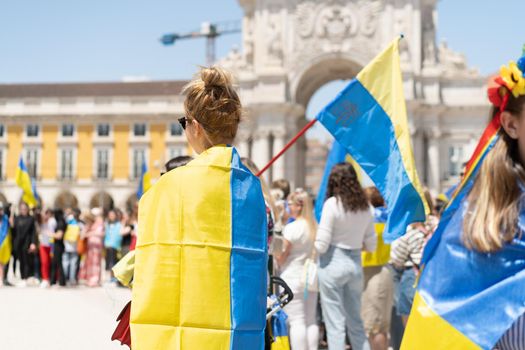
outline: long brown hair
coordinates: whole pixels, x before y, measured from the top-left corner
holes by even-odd
[[[499,132],[499,138],[494,147],[486,156],[477,175],[473,188],[468,197],[469,202],[463,225],[463,241],[468,248],[487,253],[500,250],[504,243],[512,241],[518,232],[517,227],[519,212],[519,201],[521,194],[519,181],[525,181],[525,171],[520,161],[517,140],[510,137],[502,127]],[[509,91],[509,99],[505,110],[519,118],[525,103],[525,96],[520,96],[516,99]],[[494,106],[491,112],[492,118],[498,113],[499,109]]]
[[[328,182],[326,199],[332,197],[336,197],[342,204],[345,211],[360,211],[368,209],[369,207],[368,201],[364,191],[360,184],[355,170],[350,163],[339,163],[334,166],[330,174]]]

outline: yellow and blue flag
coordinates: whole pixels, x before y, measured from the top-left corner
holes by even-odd
[[[145,160],[142,165],[141,171],[141,175],[137,192],[137,197],[140,201],[140,199],[145,192],[151,187],[151,179]]]
[[[22,200],[27,203],[30,208],[37,206],[38,202],[38,196],[36,190],[35,182],[31,180],[28,170],[23,160],[23,156],[20,156],[19,161],[18,167],[16,171],[16,182],[17,186],[23,190],[23,195]]]
[[[272,337],[271,350],[290,350],[290,346],[288,330],[287,319],[288,318],[286,314],[283,310],[280,310],[271,316],[271,333]]]
[[[318,114],[317,118],[370,177],[385,199],[389,216],[386,224],[384,238],[387,243],[404,234],[408,225],[413,222],[423,222],[429,210],[417,175],[410,141],[399,56],[399,38],[392,42],[388,48],[381,53],[360,72],[337,97]]]
[[[328,155],[324,170],[323,176],[318,192],[315,204],[315,216],[318,222],[320,221],[323,206],[326,199],[326,192],[328,184],[329,177],[332,169],[336,164],[341,163],[346,161],[347,152],[335,139],[332,144],[332,147]]]
[[[483,160],[496,143],[500,126],[498,117],[493,120],[486,129],[466,169],[465,175],[442,215],[439,226],[425,248],[422,263],[423,267],[410,316],[403,340],[402,349],[408,350],[419,349],[438,349],[457,350],[492,349],[503,335],[525,312],[525,239],[522,234],[525,230],[525,202],[521,203],[517,229],[521,231],[522,235],[496,253],[481,253],[467,249],[462,242],[463,220],[468,207],[467,199]]]
[[[134,350],[166,349],[264,349],[264,331],[266,322],[267,258],[267,229],[265,204],[260,182],[241,162],[236,149],[226,146],[215,146],[205,151],[187,165],[173,170],[163,175],[141,199],[139,205],[139,233],[136,249],[131,312],[131,335]]]

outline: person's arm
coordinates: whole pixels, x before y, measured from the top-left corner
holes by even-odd
[[[31,225],[31,231],[30,229],[31,235],[31,239],[30,243],[29,252],[35,252],[37,248],[38,240],[38,231],[36,223],[36,222],[33,218]]]
[[[334,201],[330,198],[324,203],[321,217],[317,232],[315,243],[315,247],[317,251],[320,255],[324,254],[328,249],[332,240],[332,238],[336,206]]]
[[[281,254],[277,255],[274,256],[276,260],[278,265],[281,266],[285,263],[290,253],[292,245],[287,239],[283,239],[283,250]]]
[[[408,260],[410,252],[408,244],[407,236],[411,234],[408,231],[406,235],[399,238],[393,242],[391,246],[390,261],[395,267],[399,268],[403,268],[405,264]]]

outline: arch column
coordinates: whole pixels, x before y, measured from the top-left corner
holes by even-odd
[[[428,165],[428,184],[430,188],[437,191],[441,191],[441,181],[440,176],[441,172],[440,165],[440,143],[441,133],[439,130],[435,130],[430,133],[428,141],[428,149],[427,153]]]
[[[271,157],[273,157],[277,154],[284,148],[286,141],[286,135],[285,131],[281,130],[277,130],[272,132],[273,137],[272,152]],[[281,157],[274,163],[273,168],[272,177],[272,181],[285,178],[284,161],[284,157]]]
[[[254,136],[254,139],[252,153],[252,159],[259,168],[261,169],[269,162],[270,158],[270,130],[257,130]],[[266,181],[270,181],[270,174],[267,170],[263,175]]]

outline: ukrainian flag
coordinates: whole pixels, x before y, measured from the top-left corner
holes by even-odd
[[[517,238],[497,253],[485,254],[466,249],[462,241],[463,218],[468,207],[467,198],[482,162],[487,153],[492,149],[498,138],[499,121],[496,117],[485,131],[472,158],[467,165],[466,174],[441,218],[440,224],[425,249],[422,264],[424,265],[403,341],[402,350],[436,349],[457,350],[492,349],[502,336],[525,311],[525,237]],[[517,230],[525,233],[525,213],[522,201]]]
[[[346,150],[369,176],[381,193],[387,203],[388,217],[384,237],[386,242],[390,242],[405,233],[407,227],[411,222],[424,222],[428,208],[416,171],[410,142],[399,57],[399,39],[395,39],[389,46],[361,71],[335,99],[318,114],[317,118]]]
[[[16,183],[23,191],[23,195],[22,200],[31,208],[35,207],[38,203],[38,196],[36,192],[36,188],[32,182],[26,166],[23,160],[23,156],[20,156],[19,161],[18,167],[16,171]]]
[[[134,350],[166,349],[263,349],[266,307],[267,265],[267,229],[265,205],[259,180],[241,162],[237,152],[233,147],[217,146],[207,150],[185,166],[173,170],[163,175],[141,199],[139,205],[139,234],[136,250],[131,313],[131,336]]]
[[[151,181],[150,174],[147,167],[145,160],[142,165],[140,181],[139,182],[139,186],[137,192],[137,197],[140,201],[140,199],[145,192],[151,187]]]

